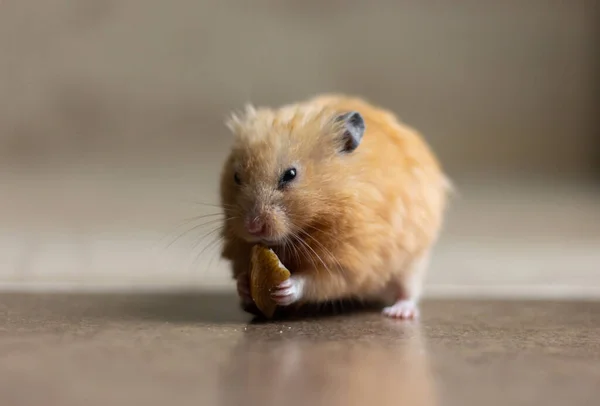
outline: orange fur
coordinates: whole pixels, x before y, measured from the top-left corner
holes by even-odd
[[[437,238],[443,219],[448,183],[435,157],[417,132],[399,122],[393,114],[359,99],[340,95],[323,95],[304,102],[275,109],[248,107],[242,115],[233,115],[228,125],[237,138],[223,169],[221,183],[221,199],[227,219],[223,233],[225,243],[222,257],[232,260],[234,278],[248,271],[252,238],[245,234],[242,218],[251,209],[261,210],[267,216],[269,229],[274,241],[273,248],[293,274],[306,275],[307,282],[302,301],[315,302],[334,300],[348,297],[369,298],[393,284],[410,297],[418,295],[420,281],[410,282],[420,270],[417,265],[423,262]],[[341,155],[336,148],[340,131],[333,118],[350,111],[358,111],[364,118],[366,129],[361,143],[355,151]],[[298,177],[288,189],[279,192],[276,187],[280,174],[290,166],[298,167]],[[233,179],[237,170],[242,181],[242,186],[236,185]]]

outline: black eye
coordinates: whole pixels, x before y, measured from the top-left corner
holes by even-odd
[[[297,174],[297,172],[295,168],[289,168],[291,169],[287,169],[281,177],[279,184],[280,189],[281,188],[285,186],[290,182],[294,180]]]
[[[234,173],[234,179],[235,183],[239,185],[241,184],[241,180],[238,173],[236,173],[238,172]]]

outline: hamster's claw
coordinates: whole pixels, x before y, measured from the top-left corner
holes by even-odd
[[[392,305],[383,309],[382,313],[386,316],[393,318],[405,320],[409,320],[418,319],[419,313],[417,305],[414,301],[408,300],[401,300]]]
[[[276,287],[271,291],[271,296],[272,298],[278,306],[287,306],[292,304],[300,300],[303,294],[304,281],[301,278],[292,276],[292,277],[283,282]]]

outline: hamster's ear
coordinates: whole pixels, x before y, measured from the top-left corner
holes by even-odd
[[[341,148],[342,152],[348,153],[354,151],[360,144],[366,128],[364,120],[361,114],[355,110],[341,115],[336,118],[336,120],[341,126],[341,135],[342,139]]]

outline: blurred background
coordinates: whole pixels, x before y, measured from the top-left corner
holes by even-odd
[[[600,6],[595,0],[547,1],[359,1],[205,0],[1,0],[0,5],[0,290],[100,290],[233,289],[226,264],[218,259],[217,223],[188,220],[194,216],[216,213],[218,174],[232,138],[222,123],[228,113],[248,102],[275,106],[331,91],[359,95],[396,112],[402,120],[422,131],[456,184],[458,193],[452,200],[447,223],[428,277],[428,296],[540,297],[600,297]]]

